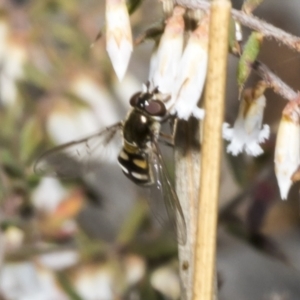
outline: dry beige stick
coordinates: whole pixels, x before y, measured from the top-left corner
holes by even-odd
[[[191,119],[187,122],[183,121],[179,121],[177,126],[175,148],[176,174],[176,191],[180,200],[187,227],[187,241],[185,245],[179,245],[179,266],[181,282],[181,300],[192,300],[193,285],[194,257],[195,244],[197,207],[200,176],[200,161],[199,150],[200,146],[199,137],[199,124],[195,119]]]
[[[214,300],[214,294],[215,267],[216,253],[216,239],[218,206],[219,190],[220,170],[222,143],[221,129],[223,121],[224,113],[225,86],[228,46],[228,38],[231,3],[229,0],[213,0],[211,6],[210,32],[209,39],[209,55],[207,81],[205,97],[205,108],[206,114],[204,120],[204,127],[201,154],[201,167],[200,192],[197,221],[197,232],[196,239],[194,281],[193,286],[193,300]]]

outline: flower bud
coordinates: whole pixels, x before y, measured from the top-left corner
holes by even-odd
[[[293,101],[288,104],[283,111],[281,121],[280,120],[277,136],[275,151],[275,172],[277,179],[280,191],[281,197],[284,201],[287,198],[289,190],[293,182],[292,177],[299,165],[300,161],[300,136],[299,115],[300,111],[297,103]]]
[[[125,0],[106,0],[106,48],[114,69],[116,73],[119,80],[121,81],[124,76],[128,66],[132,50],[133,50],[131,29],[128,11],[126,5]]]

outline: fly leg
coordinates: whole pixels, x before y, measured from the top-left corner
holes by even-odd
[[[163,132],[160,132],[159,139],[159,141],[163,143],[168,146],[173,147],[174,147],[175,143],[175,136],[177,128],[178,119],[174,116],[172,116],[168,119],[171,129],[171,134],[167,134]]]

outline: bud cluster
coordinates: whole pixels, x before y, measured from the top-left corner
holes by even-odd
[[[195,27],[187,30],[185,24],[186,10],[179,6],[175,6],[172,14],[166,21],[166,25],[163,33],[157,46],[153,52],[150,65],[149,80],[153,88],[157,87],[161,93],[171,95],[170,100],[166,104],[168,109],[172,114],[176,114],[178,118],[187,120],[192,115],[198,119],[202,119],[204,115],[204,111],[197,106],[202,93],[207,71],[208,51],[208,25],[209,17],[206,15],[202,16]]]

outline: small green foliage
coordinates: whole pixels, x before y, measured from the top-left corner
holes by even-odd
[[[124,224],[121,229],[118,236],[117,241],[120,245],[125,245],[129,243],[135,238],[136,234],[141,226],[141,225],[145,218],[147,211],[148,207],[147,207],[145,202],[143,201],[138,201],[134,208],[125,221]]]
[[[264,0],[244,0],[244,5],[243,3],[242,9],[245,13],[249,14],[253,12],[252,11],[258,7]]]
[[[128,11],[130,15],[134,13],[136,10],[141,4],[143,0],[127,0],[127,4],[126,2],[128,10]]]
[[[20,153],[22,162],[27,162],[34,155],[36,155],[36,150],[43,139],[43,133],[40,125],[37,118],[33,116],[24,124],[24,125],[21,132],[21,139],[20,143],[21,149]]]
[[[69,279],[64,272],[57,272],[57,277],[58,281],[61,285],[63,289],[67,294],[71,300],[83,300],[83,298],[79,296],[73,287],[71,281],[70,283]]]
[[[15,158],[14,153],[8,149],[3,148],[0,152],[0,161],[4,171],[6,175],[11,178],[23,178],[24,173],[24,169],[22,165],[21,166]]]
[[[244,49],[238,64],[238,72],[237,77],[239,89],[240,93],[243,88],[244,85],[250,74],[252,69],[252,65],[255,61],[260,51],[261,46],[263,39],[263,34],[262,34],[258,32],[253,32],[248,39],[244,47]]]

